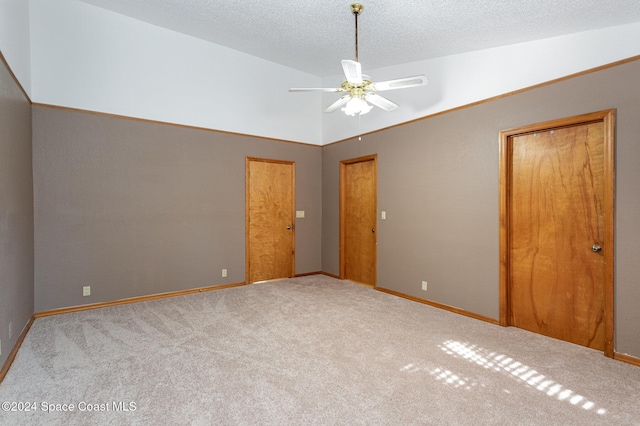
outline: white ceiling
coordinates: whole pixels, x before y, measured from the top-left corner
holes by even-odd
[[[366,68],[371,69],[521,42],[636,22],[640,22],[640,0],[360,0],[366,9],[359,18],[359,60]],[[339,60],[354,58],[354,19],[349,7],[353,0],[259,0],[249,1],[225,0],[80,0],[85,2],[159,26],[197,37],[321,77],[340,74]]]

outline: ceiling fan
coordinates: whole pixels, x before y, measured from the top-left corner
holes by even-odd
[[[323,111],[328,113],[333,112],[340,108],[348,115],[352,116],[366,114],[375,106],[387,111],[393,111],[400,106],[382,96],[378,95],[376,92],[426,85],[428,81],[425,75],[420,75],[373,83],[369,76],[362,74],[361,65],[358,61],[358,16],[364,11],[364,6],[359,3],[354,3],[349,6],[355,18],[355,60],[342,60],[341,63],[346,79],[339,88],[290,88],[290,92],[307,91],[336,92],[348,92]]]

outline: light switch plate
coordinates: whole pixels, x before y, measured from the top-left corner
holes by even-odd
[[[296,211],[296,218],[304,218],[305,216],[305,211]]]

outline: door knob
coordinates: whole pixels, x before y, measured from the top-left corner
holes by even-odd
[[[375,228],[372,228],[372,233],[375,233]]]
[[[592,251],[594,252],[598,252],[601,251],[602,247],[600,245],[596,244],[595,243],[592,247]]]
[[[292,228],[291,224],[290,226],[289,224],[287,227],[287,230],[291,230]]]

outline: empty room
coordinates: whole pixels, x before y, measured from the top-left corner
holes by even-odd
[[[376,424],[640,424],[640,4],[636,1],[409,1],[235,2],[216,0],[2,0],[0,10],[0,423],[15,425],[56,424]]]

